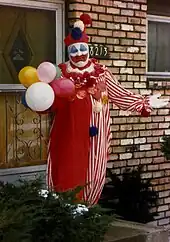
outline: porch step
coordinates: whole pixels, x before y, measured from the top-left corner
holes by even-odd
[[[105,241],[103,242],[168,242],[168,230],[163,227],[154,227],[149,225],[145,225],[131,222],[119,220],[115,220],[111,225],[105,237]]]

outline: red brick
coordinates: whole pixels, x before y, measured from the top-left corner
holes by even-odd
[[[111,0],[100,0],[100,5],[109,6],[113,6],[113,1]],[[92,1],[91,0],[91,2],[92,2]]]
[[[159,180],[159,184],[163,184],[168,183],[170,182],[170,177],[163,177],[165,178],[160,178]]]
[[[149,131],[140,131],[140,137],[147,136],[151,136],[152,134],[152,132],[148,130]]]
[[[139,136],[139,131],[129,131],[131,132],[127,132],[127,138],[134,138]]]
[[[112,38],[108,38],[107,36],[107,43],[110,44],[114,45],[118,45],[120,41],[118,40],[120,39]]]
[[[126,35],[126,33],[122,31],[113,31],[113,37],[125,37]]]
[[[159,212],[168,210],[168,205],[162,205],[164,206],[159,206],[158,211]]]
[[[105,37],[109,36],[112,36],[112,31],[110,30],[99,30],[98,32],[99,36],[107,36]]]
[[[134,40],[134,45],[137,46],[141,46],[145,47],[146,43],[145,41],[141,40]]]
[[[161,170],[170,169],[170,163],[163,163],[165,164],[160,164],[159,167]]]
[[[165,129],[170,127],[170,124],[168,123],[159,123],[159,128],[165,128]]]
[[[123,39],[120,40],[121,45],[123,45],[132,46],[133,44],[133,40]]]
[[[147,11],[147,5],[141,5],[141,10],[146,11]]]
[[[134,11],[132,10],[121,10],[121,15],[128,16],[134,16]]]
[[[120,24],[111,23],[107,23],[107,29],[118,30],[120,29]]]
[[[128,32],[127,34],[127,38],[138,39],[139,39],[140,35],[139,33],[132,32]]]
[[[145,60],[146,59],[146,55],[144,54],[134,54],[134,60]]]
[[[116,124],[122,124],[126,123],[126,118],[114,118],[113,123]]]
[[[160,149],[160,143],[156,144],[152,144],[152,149]]]
[[[163,163],[165,159],[163,158],[165,157],[155,157],[157,158],[153,158],[153,163]]]
[[[158,123],[152,123],[150,124],[146,124],[146,129],[158,129]]]
[[[163,136],[164,132],[164,130],[153,130],[152,133],[153,136]]]
[[[146,12],[144,11],[137,11],[136,9],[135,14],[135,16],[143,18],[146,18]]]
[[[92,6],[92,11],[95,12],[100,12],[104,13],[106,10],[106,8],[102,6]],[[90,0],[90,1],[91,1],[92,0]]]
[[[96,36],[92,37],[92,42],[95,43],[105,43],[106,42],[106,38],[104,37],[100,37],[98,36],[94,37]]]
[[[142,158],[140,161],[141,164],[148,164],[152,163],[152,158]]]
[[[142,151],[140,152],[133,152],[134,158],[140,158],[145,157],[145,153],[147,153]]]
[[[140,67],[140,62],[138,61],[128,61],[127,64],[127,66],[132,67]]]
[[[148,171],[151,171],[158,170],[159,166],[157,165],[148,165],[147,167]]]
[[[128,3],[127,6],[127,8],[131,9],[135,9],[139,10],[140,8],[140,4],[130,3]]]
[[[146,33],[141,33],[140,36],[141,41],[142,40],[146,40]]]
[[[104,28],[106,27],[106,23],[105,22],[93,21],[92,23],[92,27],[100,29],[99,28],[105,29]]]
[[[127,19],[129,19],[127,17],[119,16],[114,16],[114,22],[123,23],[127,23]]]
[[[137,75],[144,74],[145,74],[145,68],[134,68],[134,74],[139,74]],[[139,88],[139,87],[142,88],[146,88],[146,83],[139,83],[138,87],[137,84],[135,87],[135,88]]]
[[[146,19],[141,19],[141,25],[145,25],[146,27]]]
[[[145,124],[133,124],[133,129],[136,130],[140,130],[145,129]]]
[[[141,22],[140,18],[130,17],[128,17],[128,23],[133,24],[140,24]]]
[[[119,162],[114,162],[113,165],[113,167],[117,167],[115,168],[120,167],[125,167],[126,165],[126,161],[117,161]]]
[[[121,53],[121,59],[130,60],[133,58],[133,54],[123,53]]]
[[[71,11],[74,10],[79,10],[86,11],[90,12],[91,10],[91,5],[87,4],[77,3],[71,3],[73,4],[69,4],[69,8]]]
[[[162,171],[156,171],[151,174],[153,174],[153,178],[156,178],[164,176],[164,172]]]
[[[135,31],[140,32],[144,32],[145,34],[146,30],[146,27],[144,26],[139,25],[135,25],[134,28]]]
[[[132,159],[130,160],[128,160],[128,164],[126,165],[130,166],[134,166],[134,165],[138,166],[140,164],[140,160],[138,159],[133,159],[135,160]]]
[[[157,137],[147,137],[147,142],[150,143],[155,143],[159,142],[159,138]]]
[[[119,129],[119,125],[111,125],[111,131],[118,131]]]
[[[105,15],[107,14],[99,14],[99,20],[106,21],[104,22],[110,21],[111,23],[113,19],[112,15],[107,15],[109,14]]]
[[[169,109],[162,109],[158,110],[158,115],[168,115],[169,113]]]
[[[160,122],[164,121],[164,117],[158,116],[153,116],[152,119],[153,122]]]
[[[151,150],[153,151],[147,151],[146,153],[146,157],[153,157],[157,156],[157,151]]]
[[[109,8],[108,6],[107,11],[107,13],[112,14],[119,15],[120,13],[120,9],[116,8]]]
[[[99,0],[86,0],[83,2],[91,4],[92,2],[92,4],[96,4],[99,5]]]
[[[114,1],[114,6],[118,8],[127,8],[127,3],[122,1]]]
[[[86,31],[87,34],[90,35],[97,35],[98,34],[98,30],[94,28],[88,28]]]

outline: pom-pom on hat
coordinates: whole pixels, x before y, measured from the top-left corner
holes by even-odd
[[[76,21],[74,24],[74,26],[71,32],[65,39],[64,41],[67,47],[68,46],[76,43],[85,42],[83,43],[88,43],[89,38],[87,34],[85,32],[87,26],[90,25],[91,25],[92,21],[91,17],[87,14],[83,14],[80,16],[80,20]]]

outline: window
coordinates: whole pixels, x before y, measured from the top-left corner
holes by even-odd
[[[161,79],[170,78],[170,17],[166,17],[153,15],[148,15],[148,47],[147,45],[148,51],[148,56],[147,61],[148,59],[147,71],[147,75],[151,78],[159,78]]]
[[[0,125],[0,168],[10,168],[26,166],[41,165],[46,163],[47,157],[47,147],[51,122],[51,117],[44,115],[41,116],[24,107],[21,103],[21,93],[23,86],[19,84],[18,77],[18,72],[25,66],[30,65],[36,67],[43,61],[49,61],[57,64],[63,61],[64,56],[63,45],[63,32],[64,27],[63,16],[63,4],[62,0],[50,1],[37,1],[20,0],[16,1],[8,0],[0,0],[0,22],[4,24],[0,24],[0,109],[1,116]]]

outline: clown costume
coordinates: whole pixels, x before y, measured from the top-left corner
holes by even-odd
[[[145,97],[131,92],[125,89],[117,82],[115,78],[106,67],[100,64],[95,59],[89,59],[88,38],[86,34],[86,29],[87,25],[91,24],[91,18],[86,14],[82,14],[79,21],[75,22],[73,29],[65,39],[65,43],[68,48],[69,61],[59,65],[62,73],[62,77],[69,79],[74,83],[76,92],[71,98],[60,98],[56,96],[53,104],[50,109],[55,115],[50,135],[48,158],[48,187],[57,191],[65,191],[76,188],[78,186],[85,186],[83,191],[79,195],[80,198],[92,205],[97,203],[100,197],[105,181],[106,166],[108,159],[108,151],[111,137],[110,128],[110,121],[109,102],[115,104],[119,109],[132,112],[136,111],[142,116],[148,116],[153,108],[160,108],[165,106],[169,103],[167,99],[161,99],[156,95]]]

